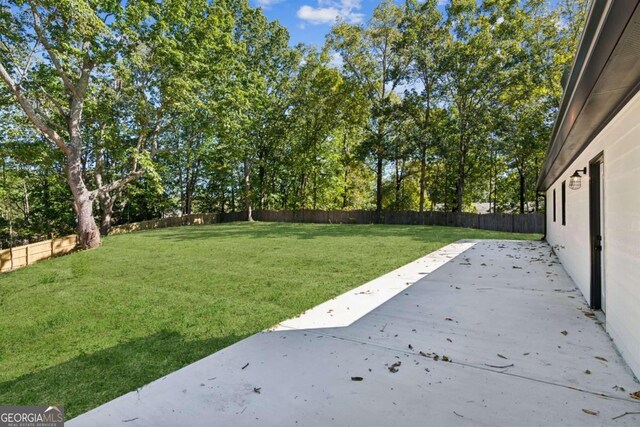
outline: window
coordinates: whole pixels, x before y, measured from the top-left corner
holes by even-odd
[[[562,202],[561,200],[562,206],[562,225],[566,225],[566,181],[562,182],[561,192]]]
[[[557,210],[556,195],[556,191],[554,188],[553,193],[553,222],[556,222],[557,216]]]

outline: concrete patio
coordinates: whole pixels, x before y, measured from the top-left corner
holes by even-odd
[[[299,329],[305,322],[283,322],[276,331],[262,332],[67,422],[67,426],[211,426],[216,425],[305,426],[503,425],[640,426],[640,402],[629,395],[640,390],[640,386],[617,352],[603,328],[545,242],[485,241],[470,243],[463,252],[432,272],[424,271],[417,283],[398,290],[395,296],[347,326],[315,329]],[[320,326],[317,309],[311,323]]]

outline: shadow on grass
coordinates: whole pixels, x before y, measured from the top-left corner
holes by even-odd
[[[27,374],[12,380],[0,383],[0,403],[4,405],[42,405],[61,404],[65,406],[65,416],[67,420],[98,406],[211,354],[246,337],[244,336],[230,336],[201,340],[187,340],[179,333],[166,331],[142,338],[136,339],[90,354],[82,355],[56,366],[40,371]]]
[[[182,227],[158,230],[154,233],[137,234],[142,237],[176,241],[184,241],[201,239],[246,237],[257,238],[272,238],[293,237],[306,240],[322,237],[403,237],[421,241],[427,239],[449,241],[468,238],[505,238],[509,239],[518,238],[518,234],[457,227],[414,225],[405,225],[341,224],[278,223],[269,222],[235,222],[201,226]],[[530,238],[533,234],[522,234],[522,239]]]

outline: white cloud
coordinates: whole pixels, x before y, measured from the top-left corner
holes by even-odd
[[[262,7],[264,9],[268,9],[272,6],[279,3],[283,2],[285,0],[255,0],[257,5],[258,6]]]
[[[333,24],[339,18],[349,23],[361,23],[365,15],[357,12],[361,7],[361,0],[317,0],[317,7],[306,5],[301,6],[298,10],[296,15],[300,19],[314,25],[327,24]]]
[[[329,67],[332,67],[338,69],[342,69],[344,62],[342,57],[339,53],[335,52],[331,53],[331,58],[328,64]]]

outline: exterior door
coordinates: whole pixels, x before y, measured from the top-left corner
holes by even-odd
[[[606,286],[604,278],[604,187],[603,183],[604,177],[604,167],[602,153],[590,162],[589,171],[589,188],[590,222],[591,262],[591,307],[606,312]]]

